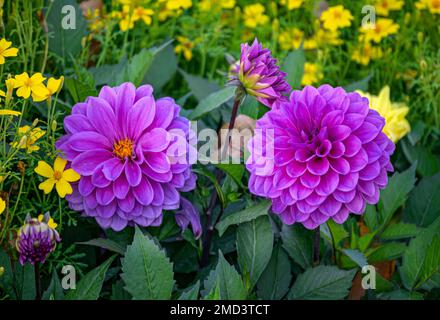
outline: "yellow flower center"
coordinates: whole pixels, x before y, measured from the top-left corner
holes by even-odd
[[[440,8],[440,0],[433,0],[432,4],[433,8],[438,9],[436,8]]]
[[[54,171],[54,176],[53,176],[55,180],[59,181],[62,177],[62,172],[58,171]]]
[[[114,143],[113,149],[113,153],[118,157],[121,159],[124,159],[131,156],[133,152],[133,143],[130,139],[126,138]]]

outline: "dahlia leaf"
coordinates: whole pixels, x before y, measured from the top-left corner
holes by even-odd
[[[200,281],[197,281],[194,285],[183,292],[182,293],[179,298],[178,300],[197,300],[197,299],[199,295],[200,285]]]
[[[317,267],[307,269],[303,274],[299,275],[289,293],[288,298],[296,300],[298,299],[303,300],[334,300],[343,299],[347,296],[352,285],[352,281],[357,270],[341,270],[334,266],[324,266],[322,265]]]
[[[244,165],[240,164],[224,164],[218,163],[220,164],[216,164],[216,167],[227,173],[238,185],[239,186],[243,188],[243,184],[241,180],[245,171]]]
[[[404,221],[416,224],[421,227],[428,227],[440,214],[440,173],[428,178],[423,178],[411,193],[404,211]]]
[[[15,291],[17,294],[18,299],[23,300],[31,300],[35,299],[35,277],[34,268],[31,264],[27,263],[23,266],[17,262],[14,266]]]
[[[246,299],[247,295],[246,289],[240,276],[236,269],[228,263],[221,252],[219,250],[219,257],[217,265],[215,269],[211,271],[207,278],[204,282],[204,289],[202,294],[205,298],[210,297],[217,291],[216,287],[219,286],[220,290],[220,294],[219,299],[226,300],[242,300]]]
[[[256,218],[263,215],[267,215],[271,204],[269,201],[262,201],[255,205],[245,209],[239,212],[229,215],[223,219],[218,223],[216,227],[219,233],[220,237],[222,236],[229,226],[239,224],[246,222],[251,221]]]
[[[235,93],[235,87],[226,87],[211,94],[202,100],[200,102],[193,111],[190,116],[190,120],[195,120],[199,118],[205,114],[214,110],[230,100],[234,97]]]
[[[427,281],[433,276],[440,271],[440,255],[437,254],[440,250],[440,238],[438,235],[440,232],[440,218],[437,218],[434,223],[424,230],[415,238],[411,241],[408,248],[403,256],[402,262],[402,266],[399,270],[404,285],[408,290],[412,290],[420,286]]]
[[[420,232],[420,228],[413,224],[405,223],[396,223],[388,226],[380,236],[382,240],[395,240],[415,237]]]
[[[374,74],[374,72],[372,72],[364,78],[360,80],[354,82],[348,85],[344,86],[344,89],[348,92],[352,92],[356,90],[360,90],[365,92],[368,91],[369,83]]]
[[[366,258],[363,253],[357,250],[351,249],[343,249],[342,252],[352,261],[361,268],[368,264],[368,262]]]
[[[384,226],[388,223],[391,218],[396,210],[405,202],[409,193],[413,188],[416,181],[415,172],[417,166],[413,164],[410,168],[405,171],[401,173],[396,173],[389,179],[389,183],[387,187],[381,193],[380,201],[378,205],[381,219],[381,225]]]
[[[173,76],[177,70],[177,58],[172,45],[168,44],[162,51],[155,54],[152,62],[150,67],[147,72],[142,83],[147,83],[153,86],[155,91],[159,91]]]
[[[257,284],[257,296],[262,299],[277,300],[283,298],[288,291],[292,278],[290,262],[287,254],[281,245],[277,245],[272,252],[272,256],[267,266],[261,276]]]
[[[222,88],[216,83],[200,77],[186,73],[184,70],[179,69],[179,71],[183,76],[188,85],[189,89],[190,89],[193,96],[200,102],[212,93],[216,92]]]
[[[52,274],[51,280],[49,286],[45,292],[43,293],[42,298],[44,300],[63,300],[64,298],[64,292],[60,282],[60,280],[58,276],[56,271],[54,270]]]
[[[72,289],[66,294],[65,300],[98,300],[105,278],[106,273],[111,264],[116,256],[112,256],[107,260],[99,266],[92,270],[83,277],[77,284],[76,289]]]
[[[306,61],[305,56],[304,50],[301,48],[296,50],[289,53],[283,62],[282,68],[281,69],[288,73],[286,77],[287,82],[293,87],[291,88],[297,88],[301,86],[301,82],[304,72],[304,65]]]
[[[433,175],[440,171],[440,162],[436,155],[431,152],[427,148],[420,145],[413,146],[405,140],[401,140],[402,149],[405,156],[411,164],[417,163],[417,171],[420,175],[424,177],[428,177]]]
[[[95,246],[123,255],[124,255],[125,249],[123,246],[113,240],[101,238],[96,238],[98,239],[93,239],[88,241],[82,242],[78,242],[78,244],[88,245]]]
[[[249,288],[252,289],[255,285],[266,267],[271,257],[273,246],[273,236],[272,227],[268,216],[261,216],[251,221],[241,224],[240,224],[237,230],[237,244],[238,262],[243,275],[249,276]]]
[[[405,243],[395,242],[389,242],[382,245],[376,248],[369,250],[366,254],[368,259],[370,263],[389,261],[394,260],[402,256],[405,251],[407,247]]]
[[[313,238],[314,232],[306,229],[300,224],[295,224],[291,226],[285,225],[283,224],[281,233],[281,237],[283,242],[283,247],[287,252],[292,259],[304,269],[312,266],[312,258]]]
[[[132,296],[136,300],[147,300],[170,299],[174,283],[173,276],[173,265],[162,249],[161,250],[154,240],[147,235],[144,235],[136,225],[133,243],[127,247],[124,258],[122,260],[122,272],[121,277],[125,283],[125,288]]]

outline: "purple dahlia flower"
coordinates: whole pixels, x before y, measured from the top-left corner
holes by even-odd
[[[272,209],[286,224],[301,223],[308,229],[314,229],[331,218],[337,223],[343,223],[348,217],[349,213],[363,214],[367,203],[374,204],[379,201],[379,190],[385,187],[388,180],[386,171],[394,171],[389,159],[395,148],[391,140],[382,132],[385,121],[377,112],[369,108],[369,101],[356,93],[347,93],[341,88],[333,88],[327,84],[316,89],[307,85],[302,91],[293,91],[288,102],[278,104],[261,119],[257,121],[256,134],[247,146],[251,154],[247,162],[247,168],[250,172],[249,188],[253,194],[272,199]]]
[[[167,97],[155,100],[152,87],[147,84],[136,89],[132,83],[126,83],[114,88],[104,86],[97,97],[88,97],[85,102],[76,104],[72,110],[72,115],[65,117],[64,124],[67,134],[57,142],[57,146],[74,170],[82,176],[72,194],[66,197],[72,209],[83,212],[86,216],[94,217],[102,228],[111,228],[117,231],[121,230],[128,225],[157,226],[162,223],[162,210],[178,209],[180,205],[180,192],[190,191],[195,188],[196,175],[191,171],[191,164],[195,162],[196,151],[189,143],[194,136],[187,119],[179,116],[180,108],[173,99]]]
[[[290,85],[285,81],[286,73],[282,72],[277,64],[277,60],[272,57],[269,49],[265,48],[255,39],[251,46],[245,43],[241,45],[241,54],[239,62],[231,67],[231,79],[230,84],[242,87],[247,93],[256,97],[258,101],[267,106],[272,107],[273,103],[280,99],[286,99],[283,95],[289,93],[291,89]]]
[[[55,248],[57,242],[60,242],[60,238],[58,232],[54,229],[50,228],[47,223],[51,217],[47,214],[46,214],[41,222],[35,218],[26,217],[25,224],[19,229],[16,241],[16,247],[19,254],[19,261],[23,266],[27,261],[33,265],[36,263],[44,263],[47,257]]]

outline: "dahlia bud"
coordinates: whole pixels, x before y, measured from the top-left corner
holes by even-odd
[[[56,230],[49,227],[48,223],[50,216],[47,212],[41,222],[37,218],[32,218],[28,215],[26,218],[25,223],[20,229],[17,236],[16,244],[16,248],[20,255],[19,260],[23,266],[27,261],[33,265],[40,262],[44,263],[50,252],[54,251],[56,244],[60,239],[58,232]]]
[[[0,267],[0,277],[3,275],[5,270],[4,267]]]
[[[285,98],[284,95],[288,93],[291,89],[290,85],[285,80],[286,74],[282,72],[277,64],[277,60],[272,57],[269,49],[265,48],[255,39],[251,47],[247,43],[241,44],[241,54],[238,67],[232,68],[229,84],[238,86],[246,93],[255,96],[260,103],[270,107],[278,100]]]

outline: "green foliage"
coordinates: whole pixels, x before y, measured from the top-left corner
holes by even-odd
[[[306,229],[301,225],[295,224],[291,226],[283,225],[281,235],[283,243],[283,247],[292,259],[304,269],[306,269],[312,266],[312,258],[313,236],[313,232]]]

